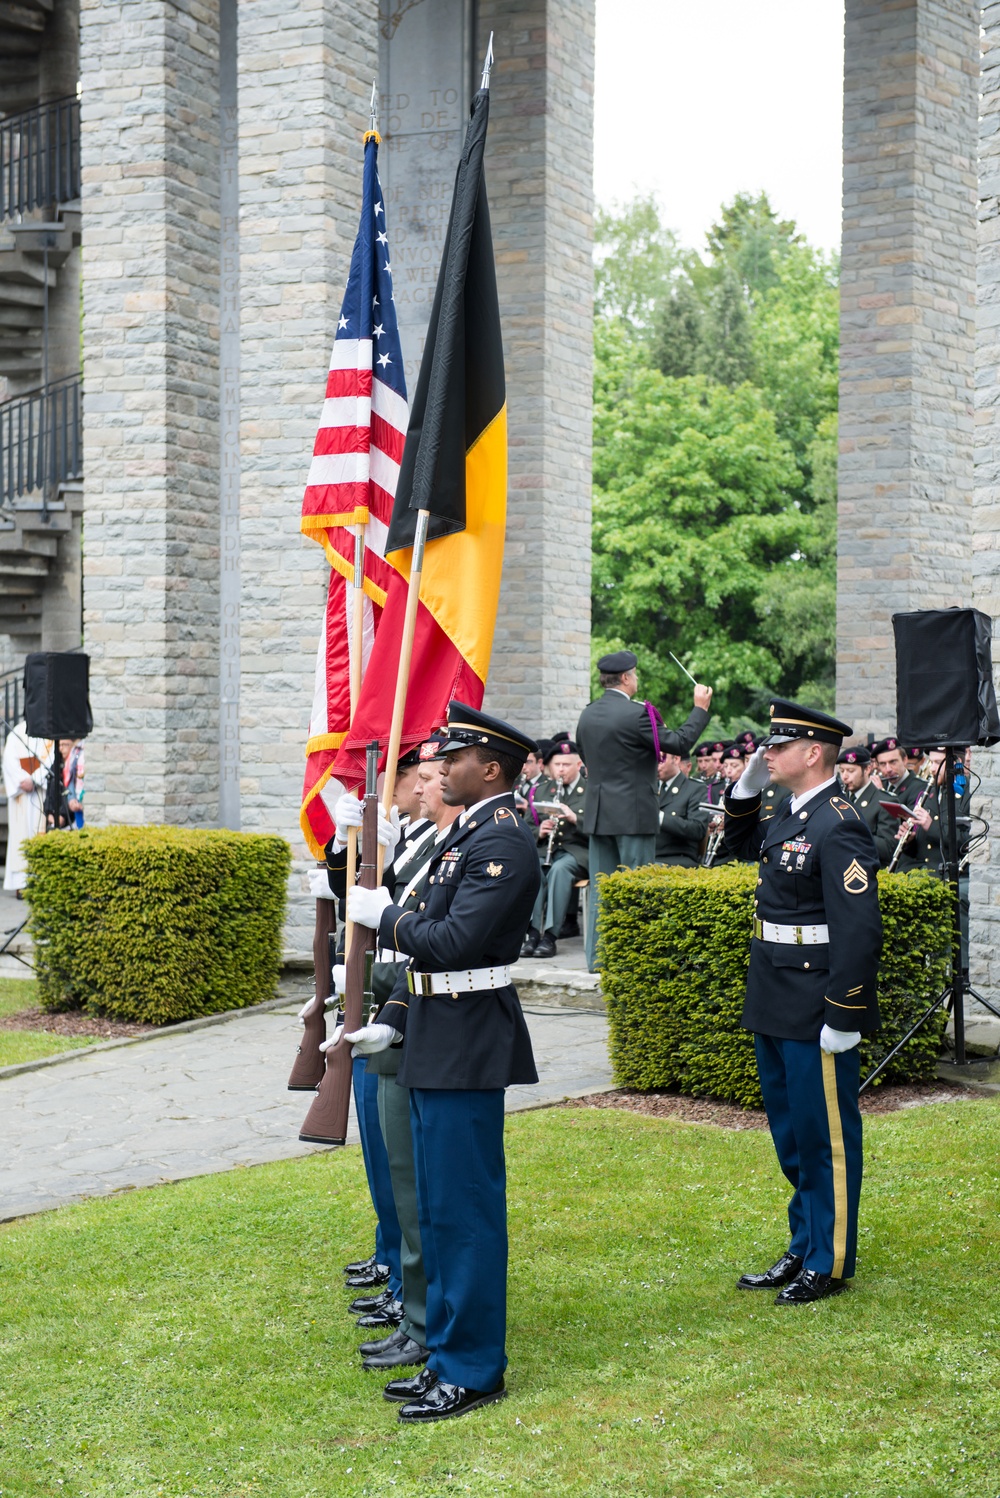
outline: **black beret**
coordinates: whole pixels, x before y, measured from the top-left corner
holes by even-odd
[[[625,649],[605,655],[596,662],[598,671],[605,674],[622,674],[637,667],[637,656],[632,652]]]
[[[898,738],[890,736],[874,743],[871,747],[871,752],[874,757],[899,749],[900,746]]]
[[[872,757],[870,752],[865,746],[853,746],[842,751],[837,760],[837,764],[856,764],[864,767],[870,763]]]

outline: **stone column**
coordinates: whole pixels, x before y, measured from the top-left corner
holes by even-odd
[[[994,0],[982,10],[983,39],[980,111],[979,209],[976,378],[976,451],[974,510],[973,602],[996,621],[1000,616],[1000,0]],[[1000,752],[975,749],[972,765],[982,780],[981,792],[973,798],[973,810],[990,822],[992,835],[973,857],[971,885],[971,973],[973,985],[996,1003],[1000,984]],[[994,662],[1000,661],[1000,642],[994,633]]]
[[[589,699],[593,209],[592,160],[594,48],[594,0],[478,0],[476,59],[482,57],[490,31],[495,31],[496,64],[493,75],[487,170],[506,357],[510,443],[509,507],[503,587],[485,706],[537,733],[574,729],[579,712]]]
[[[81,19],[85,417],[85,644],[91,655],[94,734],[88,745],[88,812],[94,819],[212,824],[218,809],[218,273],[219,255],[218,0],[82,0]]]
[[[847,0],[844,114],[844,207],[842,261],[837,662],[837,710],[862,731],[895,729],[895,667],[891,615],[896,611],[967,604],[971,594],[974,300],[975,296],[975,164],[979,7],[967,0]]]
[[[377,71],[377,0],[307,0],[292,8],[281,0],[243,0],[239,14],[241,482],[240,503],[241,642],[240,710],[241,810],[243,830],[277,832],[289,840],[299,861],[289,918],[289,941],[307,951],[315,911],[301,876],[307,854],[298,819],[317,640],[325,602],[328,565],[320,548],[299,534],[301,504],[358,217],[370,90]]]

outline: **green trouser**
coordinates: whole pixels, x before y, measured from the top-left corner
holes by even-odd
[[[426,1346],[426,1308],[427,1286],[421,1250],[417,1201],[414,1153],[410,1116],[410,1089],[398,1085],[395,1075],[378,1075],[378,1114],[389,1163],[393,1195],[401,1232],[400,1256],[404,1313],[400,1329],[422,1346]]]
[[[597,956],[598,874],[611,874],[620,866],[636,868],[655,860],[656,832],[649,835],[623,835],[615,836],[591,834],[589,841],[589,863],[590,895],[585,946],[588,970],[592,972],[597,970]]]

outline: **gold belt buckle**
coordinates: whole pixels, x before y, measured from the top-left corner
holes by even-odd
[[[431,995],[430,975],[408,969],[407,974],[407,987],[411,994],[422,996],[427,996]]]
[[[754,917],[753,924],[753,935],[758,939],[763,939],[763,923],[761,919]]]
[[[804,929],[800,926],[794,926],[795,936],[795,944],[800,945],[804,944]]]

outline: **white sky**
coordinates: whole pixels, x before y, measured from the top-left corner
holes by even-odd
[[[704,250],[704,234],[722,204],[739,191],[767,191],[777,212],[796,220],[810,242],[824,249],[839,249],[840,235],[843,38],[844,0],[596,0],[595,190],[598,204],[605,206],[653,191],[661,202],[664,220],[687,246]]]

